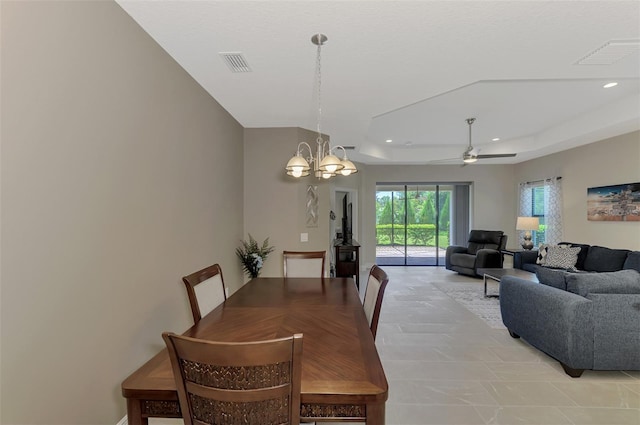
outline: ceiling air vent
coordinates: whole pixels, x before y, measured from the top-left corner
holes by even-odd
[[[219,52],[220,55],[223,59],[232,72],[236,73],[251,72],[251,69],[248,64],[241,52]]]
[[[618,61],[627,56],[639,51],[640,49],[640,40],[611,40],[576,62],[579,65],[610,65]]]

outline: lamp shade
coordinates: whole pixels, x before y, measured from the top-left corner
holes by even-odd
[[[341,162],[344,168],[340,170],[340,174],[347,176],[358,172],[358,171],[354,163],[346,158],[346,155]]]
[[[538,230],[539,226],[539,218],[537,217],[518,217],[517,220],[516,226],[516,230]]]
[[[339,158],[332,154],[327,154],[321,161],[319,165],[319,169],[324,172],[327,172],[333,174],[338,171],[344,168],[344,166]]]
[[[286,168],[287,174],[295,177],[308,176],[310,167],[307,161],[301,156],[299,150],[288,162]]]

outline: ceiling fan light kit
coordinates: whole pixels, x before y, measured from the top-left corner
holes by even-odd
[[[472,145],[472,125],[476,119],[474,118],[467,118],[466,121],[469,127],[469,142],[467,147],[462,156],[463,162],[466,164],[473,163],[480,159],[498,158],[515,157],[516,155],[515,153],[503,154],[491,154],[479,155],[473,153],[474,149]]]

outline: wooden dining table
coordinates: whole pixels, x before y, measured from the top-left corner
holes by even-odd
[[[385,421],[385,405],[388,395],[388,384],[353,278],[254,278],[187,331],[183,335],[209,340],[239,342],[272,339],[303,333],[303,345],[300,420],[315,422],[343,420],[362,421],[369,425],[383,425]],[[163,349],[122,382],[122,394],[127,400],[128,425],[147,425],[149,417],[181,417],[175,384],[167,350]]]

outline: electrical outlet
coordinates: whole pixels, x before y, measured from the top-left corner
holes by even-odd
[[[301,233],[300,236],[300,242],[308,242],[308,233]]]

